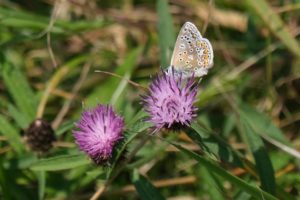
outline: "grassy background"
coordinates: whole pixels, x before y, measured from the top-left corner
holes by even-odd
[[[10,1],[4,0],[0,3],[0,148],[0,197],[6,199],[86,199],[99,197],[103,199],[239,199],[299,199],[300,187],[299,158],[300,140],[299,136],[300,118],[300,49],[297,37],[299,33],[300,0],[249,0],[245,1],[225,0],[206,1],[184,0],[138,0],[111,1],[77,0]],[[198,101],[199,117],[190,130],[179,133],[162,133],[163,139],[146,136],[148,125],[140,120],[143,116],[139,97],[144,91],[119,78],[94,71],[97,70],[110,71],[146,87],[151,76],[168,66],[177,34],[182,24],[187,21],[193,22],[205,37],[211,41],[214,51],[214,66],[202,81]],[[84,108],[93,106],[98,103],[111,103],[126,119],[127,127],[125,140],[119,147],[111,167],[95,167],[76,147],[70,130]],[[51,122],[58,140],[48,154],[41,157],[29,151],[22,138],[22,133],[35,118],[43,118]],[[125,149],[127,160],[122,168],[119,157]]]

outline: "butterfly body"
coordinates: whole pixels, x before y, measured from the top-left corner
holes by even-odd
[[[171,64],[167,71],[168,74],[173,68],[176,73],[181,73],[185,76],[188,77],[193,75],[197,77],[201,77],[207,74],[208,70],[213,66],[213,51],[212,47],[210,43],[207,39],[202,37],[202,36],[198,30],[195,25],[190,22],[186,22],[182,27],[178,35],[175,45],[171,61]]]

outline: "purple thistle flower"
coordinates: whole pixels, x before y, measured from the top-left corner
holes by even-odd
[[[112,107],[108,105],[98,105],[96,108],[89,110],[83,112],[80,120],[76,123],[76,127],[80,130],[73,130],[73,132],[76,142],[81,150],[87,153],[94,161],[97,164],[105,163],[107,161],[112,157],[113,149],[116,144],[122,137],[124,125],[124,121],[122,117],[118,116],[114,111]]]
[[[197,91],[198,88],[194,76],[187,79],[183,79],[182,74],[176,74],[173,70],[172,73],[167,73],[165,72],[161,75],[156,77],[151,83],[149,87],[149,94],[143,97],[144,104],[144,108],[150,115],[148,120],[154,124],[155,128],[154,132],[158,131],[162,128],[179,128],[185,126],[189,126],[191,122],[196,116],[197,107],[193,106],[196,99]]]

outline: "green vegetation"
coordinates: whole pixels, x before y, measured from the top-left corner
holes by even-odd
[[[299,135],[300,125],[300,49],[299,34],[300,0],[249,0],[245,1],[223,0],[169,0],[136,0],[112,1],[82,0],[30,1],[2,0],[0,4],[0,193],[0,199],[40,200],[45,199],[169,199],[197,199],[220,200],[225,199],[300,200],[300,139]],[[141,97],[153,77],[169,65],[176,38],[182,24],[187,21],[193,22],[205,37],[211,41],[214,51],[214,67],[201,79],[197,104],[198,116],[190,127],[177,132],[163,130],[157,135],[151,135],[151,124],[144,120],[147,114],[142,110]],[[118,144],[109,166],[96,166],[91,159],[79,150],[72,134],[72,130],[82,111],[100,103],[113,105],[117,112],[125,117],[126,127],[122,142]],[[42,118],[52,124],[57,139],[49,152],[42,154],[33,152],[28,148],[24,134],[31,123],[38,118]]]

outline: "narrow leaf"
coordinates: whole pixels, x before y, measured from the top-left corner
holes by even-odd
[[[271,119],[270,119],[264,114],[259,112],[254,108],[244,103],[239,106],[241,112],[245,113],[244,117],[246,117],[248,122],[255,130],[261,134],[266,134],[270,137],[286,145],[291,145],[287,138],[284,135],[281,130],[274,125]]]
[[[8,104],[8,112],[9,112],[11,117],[15,120],[19,127],[23,129],[26,129],[31,122],[32,121],[27,121],[30,119],[26,116],[27,115],[23,113],[18,110],[14,105],[10,104]]]
[[[188,131],[186,132],[188,136],[200,146],[206,153],[215,155],[217,158],[232,164],[235,166],[243,167],[243,160],[240,158],[239,153],[234,150],[223,140],[219,137],[211,133],[207,130],[196,123],[193,123],[192,126],[193,131]]]
[[[208,192],[212,200],[224,200],[225,198],[223,193],[223,187],[221,186],[221,182],[215,176],[215,174],[213,174],[205,167],[201,167],[200,172],[201,170],[201,177],[205,183],[205,188]]]
[[[133,180],[134,185],[138,193],[140,198],[143,200],[163,200],[165,199],[159,192],[151,183],[150,181],[149,181],[144,177],[138,174],[137,171],[134,171]]]
[[[196,160],[204,166],[211,172],[216,174],[235,185],[255,197],[259,199],[270,200],[278,200],[277,198],[255,186],[249,184],[243,180],[238,177],[231,174],[222,168],[218,166],[215,162],[208,158],[204,157],[201,156],[193,152],[188,150],[181,146],[173,143],[170,143],[174,146],[181,151],[181,152],[186,154]]]
[[[17,28],[25,28],[34,30],[41,31],[45,30],[49,25],[50,20],[49,16],[46,16],[30,13],[23,10],[18,10],[1,7],[0,10],[0,25],[5,26]],[[68,21],[56,20],[51,29],[48,30],[54,33],[64,34],[68,33],[73,32],[85,31],[101,27],[105,25],[104,21],[101,19],[97,19],[93,21],[89,20],[80,20],[72,21],[72,24]],[[36,35],[31,38],[36,38],[43,35],[39,34],[41,35]]]
[[[129,143],[143,131],[149,128],[152,125],[149,123],[147,123],[141,120],[140,121],[136,123],[132,126],[127,128],[129,130],[124,133],[124,135],[123,140],[119,144],[114,152],[113,159],[111,167],[108,172],[108,177],[110,177],[117,162],[126,148]]]
[[[5,62],[2,66],[1,70],[1,74],[3,78],[5,86],[7,87],[8,91],[12,97],[18,108],[27,118],[26,120],[29,121],[33,121],[35,117],[37,105],[37,100],[30,86],[25,77],[22,73],[18,67],[12,65],[12,64]]]
[[[244,134],[245,132],[247,142],[255,160],[256,166],[261,183],[264,190],[272,194],[276,193],[275,192],[275,179],[274,170],[270,159],[265,148],[262,140],[259,135],[255,132],[245,119],[244,114],[241,114],[241,122],[243,129]]]
[[[288,49],[298,57],[300,58],[300,48],[298,42],[288,30],[285,26],[284,23],[278,14],[276,14],[270,5],[269,6],[266,0],[254,0],[256,1],[251,0],[247,0],[248,4],[252,7],[257,14],[264,22],[266,24],[273,34],[277,36]]]
[[[85,102],[88,106],[93,106],[100,102],[103,103],[109,103],[113,99],[117,99],[124,90],[124,81],[121,80],[115,77],[109,77],[106,82],[98,86],[87,98]],[[132,73],[136,66],[137,59],[141,52],[142,48],[139,48],[132,50],[127,56],[124,62],[121,66],[118,66],[115,72],[117,74],[121,76],[125,76],[127,80],[128,79],[129,79]],[[103,75],[99,73],[99,76]],[[127,83],[127,81],[125,85],[129,84]]]
[[[38,194],[39,200],[43,200],[44,198],[45,193],[46,179],[46,172],[44,171],[39,171],[37,172],[38,182]]]
[[[20,154],[22,152],[23,146],[22,141],[21,143],[21,138],[19,134],[19,131],[9,123],[9,121],[1,115],[0,116],[0,133],[7,138],[7,139],[10,144],[14,149],[16,152]]]
[[[175,43],[175,36],[172,18],[168,4],[167,0],[158,0],[156,5],[159,19],[158,20],[158,27],[159,41],[160,51],[161,67],[164,68],[168,67],[170,63],[170,61],[172,54],[172,50]]]
[[[33,164],[30,168],[33,170],[42,171],[55,171],[60,170],[69,169],[77,167],[91,163],[90,160],[88,160],[86,156],[82,154],[78,154],[80,155],[67,155],[52,157],[53,158],[42,159]]]

